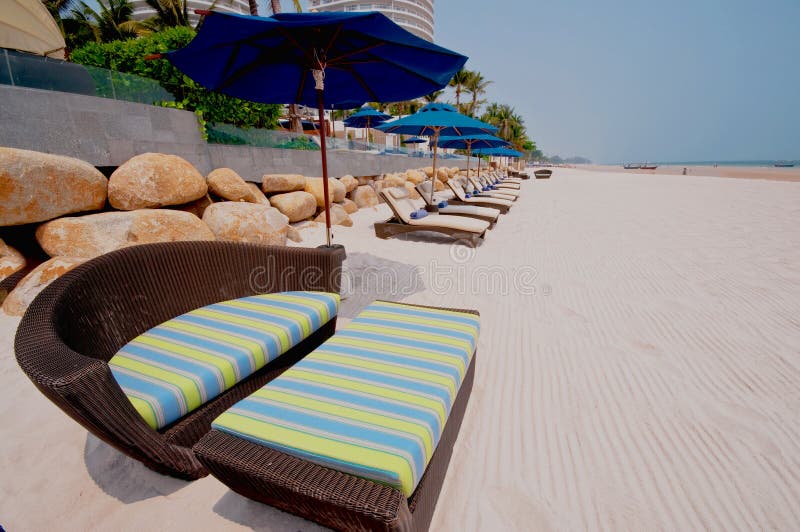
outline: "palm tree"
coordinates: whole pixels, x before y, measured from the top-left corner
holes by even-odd
[[[450,81],[449,86],[454,88],[455,92],[456,107],[461,111],[461,95],[463,88],[465,84],[469,78],[473,73],[470,71],[463,68],[458,71]]]
[[[101,11],[97,11],[82,0],[78,8],[72,10],[72,18],[90,29],[98,42],[108,42],[116,40],[125,40],[151,33],[151,31],[140,22],[132,20],[133,6],[128,0],[96,0]]]
[[[442,90],[438,90],[424,96],[423,95],[423,100],[427,103],[432,103],[437,102],[438,98],[445,92]]]
[[[270,0],[270,2],[271,10],[273,14],[277,14],[282,12],[282,9],[280,0]]]
[[[248,0],[249,6],[249,11],[251,16],[258,16],[258,9],[257,0]]]
[[[192,27],[189,18],[188,11],[187,0],[144,0],[157,14],[148,20],[147,24],[152,27],[164,28],[180,26]]]
[[[499,128],[497,135],[505,140],[514,143],[514,139],[518,141],[525,135],[524,121],[514,110],[511,106],[503,104],[492,103],[488,107],[480,119]]]
[[[479,103],[479,97],[486,93],[486,90],[492,82],[485,79],[481,73],[476,71],[477,72],[472,72],[464,84],[464,90],[472,96],[468,114],[471,116],[475,116]]]

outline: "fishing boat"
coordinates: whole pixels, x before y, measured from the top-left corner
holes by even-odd
[[[781,168],[791,168],[795,166],[795,163],[791,161],[778,161],[774,163],[774,167]]]
[[[642,166],[641,163],[627,163],[622,167],[625,169],[641,169]]]
[[[657,169],[658,165],[648,163],[644,163],[640,165],[640,169],[645,170],[653,170]]]

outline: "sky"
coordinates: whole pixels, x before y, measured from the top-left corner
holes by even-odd
[[[578,0],[495,2],[472,0],[436,0],[436,43],[471,57],[466,67],[493,81],[487,99],[511,105],[526,121],[528,133],[547,155],[584,156],[598,163],[633,161],[729,161],[779,159],[800,159],[800,0],[607,0]],[[283,1],[284,11],[294,10],[290,1]],[[262,0],[264,14],[269,14],[267,3]]]

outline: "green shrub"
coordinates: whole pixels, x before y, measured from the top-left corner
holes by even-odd
[[[141,76],[157,80],[167,91],[173,95],[176,101],[168,106],[194,111],[200,111],[206,121],[214,123],[228,123],[242,127],[275,128],[280,111],[280,106],[246,101],[209,91],[194,82],[164,59],[146,60],[147,56],[181,48],[190,42],[195,35],[195,31],[186,27],[174,27],[136,39],[103,43],[91,42],[73,51],[70,58],[73,62]]]

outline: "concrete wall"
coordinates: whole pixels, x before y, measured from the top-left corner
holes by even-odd
[[[5,85],[0,85],[0,145],[71,156],[84,160],[96,166],[118,166],[133,156],[145,152],[155,152],[175,154],[189,160],[204,174],[217,167],[230,167],[248,180],[259,182],[264,173],[298,173],[310,176],[322,175],[319,151],[288,150],[213,144],[208,144],[202,139],[195,115],[191,112],[88,96]],[[375,175],[432,165],[430,159],[377,155],[344,150],[328,152],[329,176],[336,177],[344,175]],[[465,166],[466,160],[445,160],[445,166]]]

